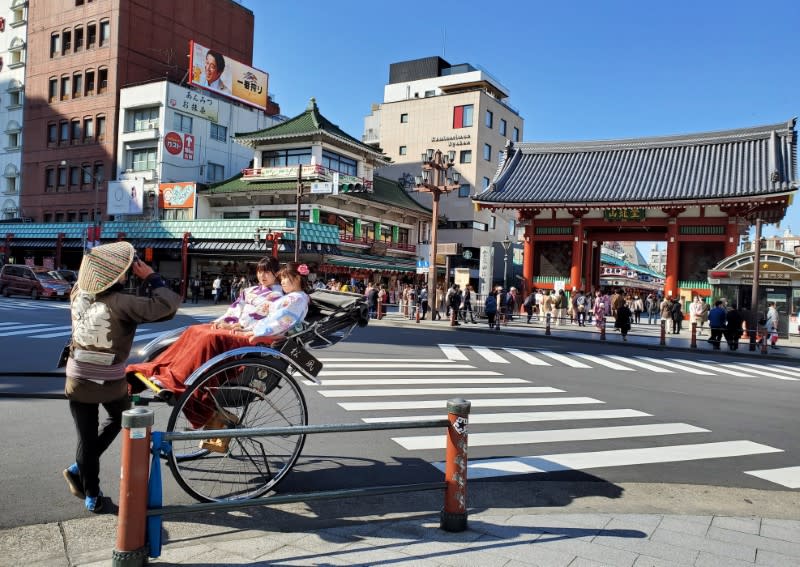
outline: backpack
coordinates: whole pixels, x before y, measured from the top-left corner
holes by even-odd
[[[497,311],[497,304],[496,299],[494,295],[489,295],[485,301],[485,307],[484,311],[488,314],[495,314]]]

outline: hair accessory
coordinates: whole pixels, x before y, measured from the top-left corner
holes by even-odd
[[[307,265],[305,264],[300,264],[297,269],[297,272],[302,275],[305,276],[309,275],[309,269]]]

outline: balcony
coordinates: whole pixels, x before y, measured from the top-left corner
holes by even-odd
[[[298,169],[296,165],[286,166],[251,168],[243,170],[243,180],[250,181],[279,181],[296,180],[298,175]],[[301,177],[303,182],[323,182],[332,181],[335,171],[320,165],[302,165]],[[350,192],[356,192],[360,190],[372,192],[373,182],[367,179],[339,173],[339,186],[348,186],[356,188]]]
[[[384,241],[378,241],[365,237],[355,237],[352,235],[339,233],[339,240],[341,244],[354,246],[365,249],[375,249],[377,244],[387,250],[412,254],[416,254],[416,245],[404,243],[399,243]]]
[[[159,130],[157,124],[153,124],[148,127],[131,130],[124,130],[122,140],[128,142],[132,142],[142,140],[157,140],[159,137]]]

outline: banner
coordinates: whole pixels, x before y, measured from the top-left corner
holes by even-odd
[[[144,179],[140,178],[139,179],[115,181],[108,181],[108,193],[107,214],[112,215],[141,215],[143,212],[143,193]]]
[[[194,205],[196,190],[196,186],[194,182],[187,182],[183,183],[163,183],[159,184],[159,209],[193,209]]]
[[[482,297],[486,297],[492,290],[494,250],[492,246],[480,246],[480,253],[479,276],[479,292]]]
[[[189,84],[197,86],[202,88],[265,110],[268,102],[268,74],[233,59],[190,40],[190,63]]]

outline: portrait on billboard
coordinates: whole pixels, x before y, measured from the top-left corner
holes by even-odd
[[[268,101],[268,74],[244,64],[215,50],[192,41],[190,41],[190,53],[191,57],[189,79],[190,84],[203,88],[260,108],[265,109]]]

